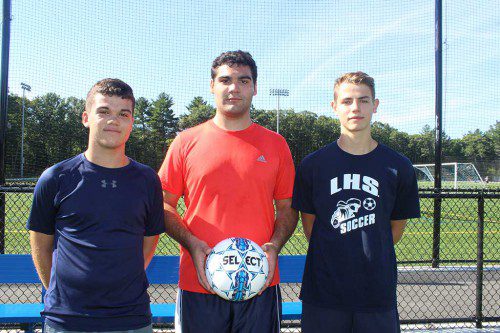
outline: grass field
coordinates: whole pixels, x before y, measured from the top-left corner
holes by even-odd
[[[458,181],[457,183],[457,187],[459,188],[474,189],[478,188],[499,189],[500,187],[500,182],[491,182],[487,183],[483,182],[476,182]],[[419,188],[429,188],[434,186],[434,182],[428,181],[420,181],[418,182]],[[453,188],[454,186],[454,182],[452,181],[442,181],[442,188]]]
[[[477,255],[477,223],[478,219],[477,206],[477,199],[442,199],[442,213],[440,255],[442,260],[474,260]],[[432,253],[433,225],[433,199],[421,199],[422,218],[409,221],[403,238],[396,247],[397,256],[399,261],[431,261]],[[6,244],[5,253],[29,253],[28,233],[24,227],[28,216],[32,198],[32,194],[24,193],[6,193]],[[485,199],[484,260],[500,260],[500,206],[496,199]],[[303,234],[301,222],[282,252],[284,254],[306,254],[307,243]],[[163,235],[158,246],[157,254],[166,255],[178,254],[178,245],[168,237]],[[184,210],[183,202],[179,203],[179,209]]]

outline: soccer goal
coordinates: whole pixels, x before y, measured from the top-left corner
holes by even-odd
[[[483,180],[473,163],[460,163],[456,162],[454,163],[442,163],[441,177],[444,186],[448,184],[453,186],[456,190],[460,185],[483,184]],[[434,182],[434,176],[435,164],[416,164],[414,166],[418,181],[425,182]]]

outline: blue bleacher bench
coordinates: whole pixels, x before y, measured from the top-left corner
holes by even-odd
[[[30,255],[21,255],[5,254],[0,256],[0,284],[18,284],[22,283],[33,284],[41,284],[36,272]],[[8,304],[0,303],[0,324],[18,324],[27,332],[33,332],[34,326],[42,322],[40,312],[43,308],[42,297],[40,294],[40,303]],[[179,256],[155,256],[152,260],[147,270],[147,273],[150,284],[177,284],[178,280]],[[305,260],[305,256],[301,255],[293,256],[279,256],[279,262],[281,279],[281,283],[301,283]],[[172,323],[174,320],[175,308],[175,303],[152,303],[151,307],[153,323]],[[283,302],[283,320],[296,320],[301,318],[302,307],[300,302]]]

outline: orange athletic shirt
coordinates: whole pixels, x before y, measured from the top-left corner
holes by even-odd
[[[226,131],[216,126],[212,120],[209,121],[180,133],[171,144],[159,172],[163,190],[179,196],[184,196],[186,210],[183,220],[189,231],[212,247],[222,240],[231,237],[243,237],[248,238],[261,245],[269,241],[274,231],[275,215],[273,200],[292,198],[294,175],[295,171],[289,147],[283,137],[255,123],[243,131]],[[208,293],[200,284],[189,252],[181,246],[180,259],[180,274],[179,287],[184,290],[202,293]],[[277,267],[272,285],[279,283],[279,272]]]

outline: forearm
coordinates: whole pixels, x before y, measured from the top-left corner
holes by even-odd
[[[211,249],[206,243],[193,235],[184,224],[181,217],[176,209],[179,198],[180,197],[166,191],[164,191],[164,207],[165,219],[166,233],[188,250],[190,254],[197,273],[199,283],[209,292],[213,292],[209,284],[205,275],[204,268],[205,261]]]
[[[310,241],[311,233],[312,235],[312,230],[315,219],[315,215],[301,212],[301,217],[304,234],[308,242]]]
[[[402,237],[407,223],[407,220],[392,220],[391,223],[391,228],[393,239],[393,243],[394,245],[401,240]]]
[[[403,235],[403,233],[401,232],[399,232],[392,230],[393,238],[393,244],[396,245],[401,239]]]
[[[159,234],[154,236],[148,236],[144,237],[143,247],[144,263],[144,269],[146,269],[150,263],[154,255],[158,242],[159,238]]]
[[[52,264],[52,256],[54,240],[54,235],[46,235],[38,232],[30,231],[30,242],[33,261],[39,277],[46,290],[49,286],[50,280],[50,276]]]
[[[184,224],[181,217],[178,213],[175,208],[171,207],[166,204],[164,205],[165,217],[165,226],[167,235],[168,235],[175,240],[185,248],[189,249],[194,241],[198,240],[187,228]]]
[[[298,219],[298,215],[297,211],[291,208],[289,204],[285,204],[280,207],[277,205],[275,225],[275,228],[272,236],[269,242],[275,245],[279,252],[292,235],[297,225]]]

